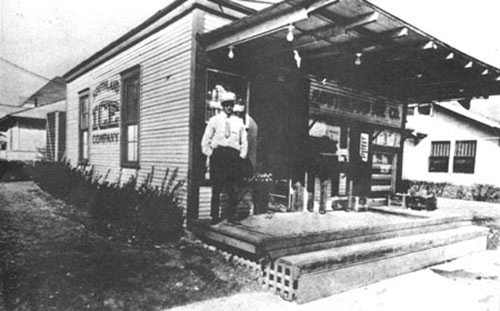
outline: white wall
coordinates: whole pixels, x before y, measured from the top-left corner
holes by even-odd
[[[78,108],[79,100],[78,93],[86,88],[90,88],[90,111],[103,100],[111,100],[120,102],[120,91],[105,90],[93,97],[93,92],[102,81],[119,81],[121,90],[120,73],[136,65],[140,66],[141,91],[140,96],[140,162],[139,181],[143,179],[155,167],[154,183],[160,185],[166,169],[179,169],[180,178],[187,178],[188,164],[190,95],[191,89],[192,25],[192,14],[185,16],[69,83],[67,87],[68,102],[67,121],[67,155],[74,166],[78,161]],[[93,166],[97,174],[104,175],[110,170],[108,181],[116,181],[120,173],[120,144],[118,138],[118,142],[90,145],[89,164]],[[90,141],[93,134],[114,133],[120,132],[120,128],[92,130],[92,114],[91,117]],[[122,180],[128,179],[129,174],[135,174],[136,170],[124,169]]]
[[[407,128],[414,129],[418,132],[427,134],[427,136],[416,145],[412,139],[407,139],[404,146],[403,165],[403,179],[418,180],[436,182],[448,182],[463,185],[470,185],[476,183],[500,185],[500,137],[496,137],[491,132],[481,128],[471,121],[467,122],[463,118],[459,118],[443,112],[443,108],[436,107],[431,116],[423,115],[408,116]],[[473,174],[459,173],[453,173],[453,156],[455,148],[455,142],[458,140],[477,140],[475,169]],[[431,150],[431,141],[450,141],[451,146],[448,172],[428,172],[428,160]]]
[[[0,158],[9,160],[30,161],[40,159],[43,155],[42,151],[45,149],[46,137],[45,129],[34,126],[28,121],[22,121],[16,123],[13,127],[9,128],[6,133],[7,149],[0,154]]]

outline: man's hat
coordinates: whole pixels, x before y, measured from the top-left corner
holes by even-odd
[[[226,106],[233,106],[235,105],[235,101],[233,100],[225,100],[221,102],[221,106],[223,107]]]

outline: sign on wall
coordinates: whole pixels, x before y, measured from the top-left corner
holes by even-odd
[[[360,136],[360,149],[359,151],[360,157],[363,162],[367,162],[368,161],[369,147],[369,134],[365,133],[361,133]]]
[[[115,144],[119,142],[119,131],[115,130],[110,133],[109,129],[116,129],[119,127],[120,117],[120,81],[111,79],[102,81],[98,84],[92,92],[92,138],[91,142],[96,145],[103,144]]]
[[[310,100],[309,107],[312,114],[332,115],[369,123],[398,127],[402,127],[402,105],[388,101],[384,99],[364,96],[349,91],[343,90],[332,84],[328,83],[323,84],[315,81],[311,81],[310,88]]]

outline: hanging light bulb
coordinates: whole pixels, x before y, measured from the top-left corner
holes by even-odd
[[[231,45],[232,46],[229,46],[228,58],[231,59],[235,58],[234,57],[234,53],[233,51],[234,47]]]
[[[300,68],[301,64],[301,61],[302,59],[297,50],[293,50],[294,58],[296,62],[297,68]]]
[[[362,53],[356,53],[356,58],[354,64],[358,66],[361,65],[362,61],[361,60]]]
[[[293,33],[294,27],[291,23],[288,27],[288,32],[286,36],[286,40],[289,42],[292,42],[294,39],[294,35]]]

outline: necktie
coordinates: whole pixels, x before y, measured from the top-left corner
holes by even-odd
[[[229,119],[226,119],[225,124],[225,137],[228,138],[229,138],[231,134],[231,130],[230,126]]]

